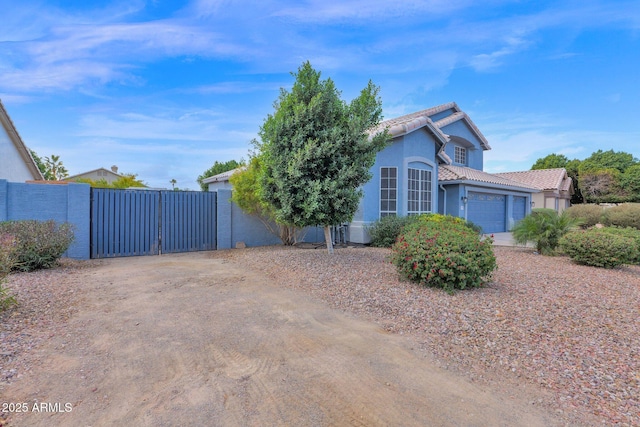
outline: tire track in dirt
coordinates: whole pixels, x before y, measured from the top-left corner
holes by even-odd
[[[94,268],[78,273],[83,281],[87,304],[69,323],[69,335],[55,338],[40,350],[49,360],[7,389],[13,401],[73,402],[72,413],[38,413],[16,414],[11,421],[17,426],[135,425],[140,426],[205,425],[246,426],[280,425],[347,426],[417,425],[444,426],[554,426],[556,421],[494,390],[482,389],[433,366],[427,358],[412,350],[410,340],[390,334],[377,326],[330,309],[305,294],[279,288],[277,284],[232,263],[200,253],[107,260]]]

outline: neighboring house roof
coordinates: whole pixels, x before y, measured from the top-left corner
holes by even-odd
[[[242,171],[246,169],[246,166],[242,166],[235,169],[228,171],[203,179],[202,181],[204,184],[208,184],[216,182],[227,182],[232,175],[238,172]]]
[[[98,171],[104,172],[108,175],[105,176],[110,176],[116,178],[116,179],[122,177],[123,175],[117,173],[112,170],[109,170],[105,168],[99,168],[92,170],[78,174],[67,177],[66,180],[72,180],[78,178],[82,178],[90,176],[95,173],[100,172]]]
[[[499,176],[528,185],[529,185],[544,191],[549,191],[566,192],[573,195],[574,191],[572,181],[564,168],[555,168],[553,169],[547,169],[497,173],[495,175]]]
[[[14,145],[24,162],[26,166],[33,176],[33,180],[43,180],[44,178],[33,158],[29,150],[25,145],[1,101],[0,102],[0,121],[11,141]]]
[[[512,188],[520,190],[524,189],[530,191],[537,192],[541,191],[537,188],[526,184],[493,174],[488,173],[483,171],[467,167],[450,165],[440,165],[438,171],[439,182],[443,184],[464,183],[476,183],[489,184],[492,186],[501,186],[505,188]]]

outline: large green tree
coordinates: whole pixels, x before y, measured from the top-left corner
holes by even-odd
[[[549,169],[560,168],[565,168],[569,162],[568,158],[564,155],[560,154],[550,154],[545,157],[538,159],[531,168],[531,170]]]
[[[340,93],[331,79],[322,80],[320,72],[313,69],[307,60],[293,75],[296,79],[290,92],[281,88],[280,96],[274,104],[275,113],[267,116],[258,133],[262,141],[258,145],[264,169],[259,178],[261,197],[273,207],[277,222],[303,227],[319,225],[324,227],[328,253],[333,254],[330,226],[351,221],[362,196],[361,186],[371,178],[369,169],[373,166],[377,152],[384,148],[390,136],[385,129],[372,134],[367,131],[377,126],[382,118],[382,112],[379,88],[370,81],[357,97],[348,104],[340,98]]]
[[[215,163],[201,175],[197,177],[197,181],[201,187],[202,191],[208,191],[208,184],[204,184],[203,180],[209,177],[238,168],[242,165],[242,160],[239,162],[235,160],[228,160],[230,161],[223,162],[215,161]]]
[[[591,156],[583,160],[580,165],[580,172],[589,171],[594,171],[606,169],[617,169],[620,173],[624,173],[626,169],[635,164],[639,163],[638,159],[634,158],[632,154],[620,151],[609,150],[607,151],[599,150],[591,154]]]

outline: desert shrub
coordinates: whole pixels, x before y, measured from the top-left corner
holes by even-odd
[[[457,289],[463,289],[481,286],[496,268],[496,261],[492,247],[492,238],[481,240],[480,236],[462,222],[440,218],[434,222],[427,219],[418,220],[407,225],[392,248],[391,260],[396,267],[400,275],[410,280],[426,286],[440,287],[451,294]]]
[[[560,241],[560,247],[571,259],[580,264],[598,267],[611,268],[630,263],[638,257],[638,250],[634,239],[594,228],[595,229],[583,230],[566,234]]]
[[[11,306],[17,304],[15,297],[9,293],[9,291],[3,286],[6,278],[14,267],[15,261],[15,240],[13,236],[8,234],[0,234],[0,312],[1,312],[7,309]]]
[[[624,203],[607,209],[605,215],[604,222],[606,226],[631,227],[640,229],[640,203]]]
[[[605,227],[598,230],[602,232],[621,236],[633,239],[635,243],[635,248],[637,253],[636,258],[630,257],[629,262],[635,264],[640,264],[640,230],[632,227],[623,228],[617,227]]]
[[[15,237],[15,261],[14,270],[27,271],[52,267],[69,247],[74,238],[72,227],[69,223],[58,225],[52,220],[47,221],[21,220],[0,223],[0,234],[9,234]]]
[[[395,242],[397,238],[400,234],[404,226],[411,221],[415,220],[416,216],[406,216],[402,217],[393,215],[389,215],[381,218],[370,225],[367,230],[371,239],[371,245],[375,247],[391,247]]]
[[[584,228],[591,227],[599,223],[603,223],[604,213],[604,208],[596,204],[576,204],[578,205],[573,205],[565,211],[568,216],[572,218],[581,220]]]
[[[582,223],[580,219],[570,217],[565,211],[560,215],[553,209],[539,208],[533,210],[531,214],[519,221],[512,230],[513,237],[517,244],[525,244],[528,242],[534,242],[539,253],[547,255],[553,254],[558,245],[559,240],[562,236],[576,228]]]

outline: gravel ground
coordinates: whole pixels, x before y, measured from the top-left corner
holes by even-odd
[[[56,335],[65,334],[65,322],[76,310],[76,306],[81,300],[77,284],[73,279],[71,273],[79,269],[90,267],[93,262],[82,262],[64,259],[57,268],[26,273],[14,273],[8,277],[8,282],[3,286],[8,289],[9,293],[15,296],[19,304],[0,314],[0,396],[4,385],[20,377],[25,372],[30,370],[36,356],[33,351],[44,341]]]
[[[275,247],[219,252],[213,256],[225,256],[248,267],[261,270],[282,284],[307,291],[336,308],[355,313],[378,323],[389,331],[413,336],[440,366],[456,371],[477,382],[520,389],[528,397],[540,394],[530,404],[540,405],[563,416],[569,425],[640,425],[640,339],[638,332],[640,313],[640,267],[636,266],[607,270],[573,264],[568,258],[540,256],[525,248],[494,247],[499,268],[485,287],[449,295],[438,289],[426,288],[398,279],[395,269],[388,261],[389,250],[374,248],[340,248],[332,258],[323,249],[307,250]]]
[[[211,257],[222,257],[265,273],[282,285],[308,292],[331,306],[376,322],[389,331],[410,336],[441,366],[463,375],[475,382],[507,387],[532,399],[531,404],[540,405],[563,416],[569,425],[640,425],[640,339],[638,332],[640,309],[640,266],[607,270],[575,265],[566,257],[544,257],[522,248],[494,247],[499,267],[486,287],[449,295],[440,290],[422,287],[398,279],[395,269],[388,261],[389,250],[373,248],[342,248],[332,258],[322,249],[266,247],[212,252]],[[65,322],[83,301],[73,272],[81,268],[90,268],[96,261],[80,262],[66,261],[57,269],[11,275],[7,286],[20,301],[20,306],[0,315],[0,396],[4,384],[13,381],[37,362],[37,346],[54,335],[67,334]]]

